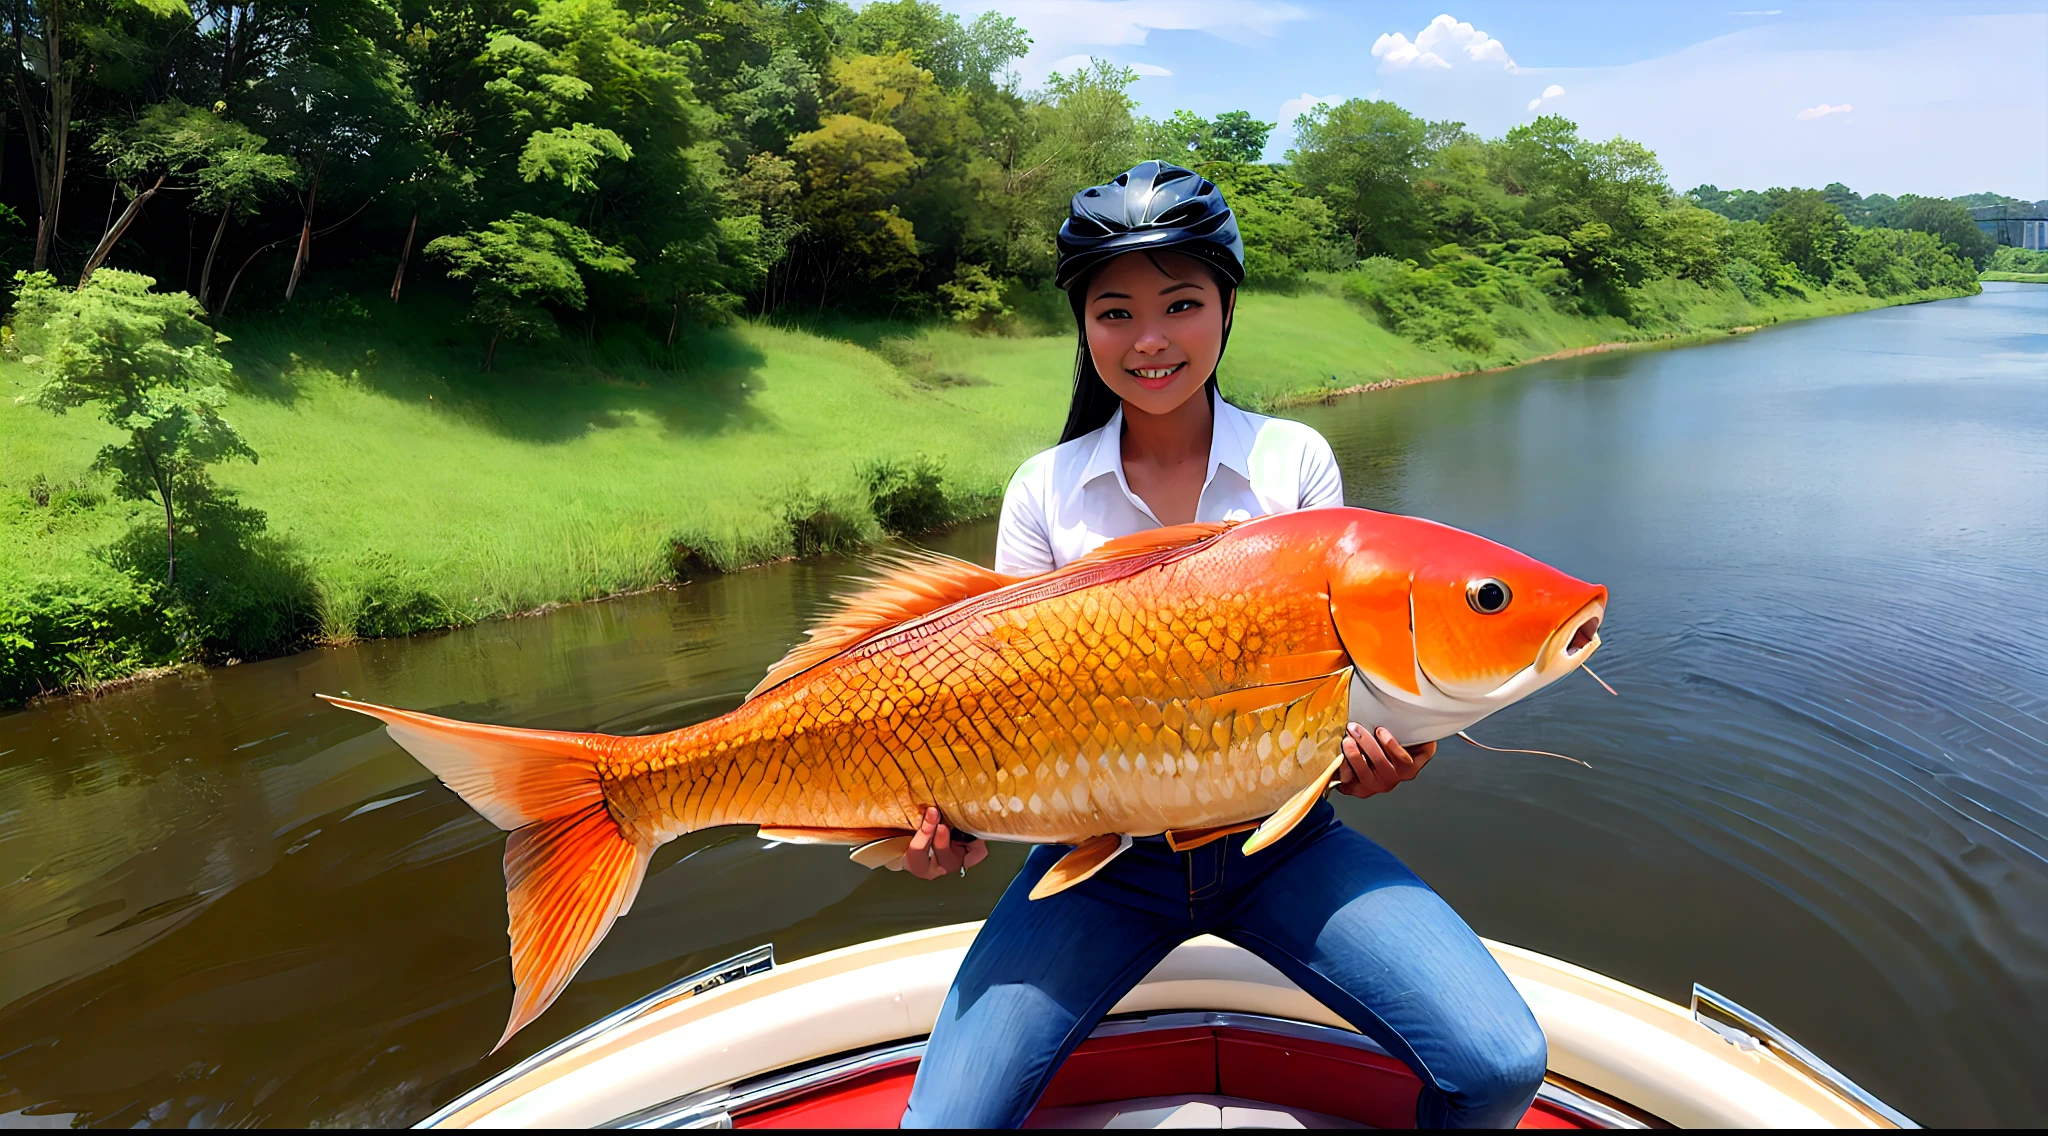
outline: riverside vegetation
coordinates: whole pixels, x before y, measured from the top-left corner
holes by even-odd
[[[1068,195],[1149,156],[1171,155],[1221,183],[1242,218],[1250,276],[1223,376],[1226,394],[1255,407],[1390,381],[1495,367],[1596,344],[1662,340],[1975,291],[1978,271],[1998,267],[1958,202],[1823,190],[1673,191],[1651,151],[1625,139],[1592,142],[1552,115],[1488,139],[1382,101],[1353,100],[1304,115],[1284,162],[1260,162],[1272,126],[1248,114],[1137,116],[1128,72],[1100,61],[1024,92],[1007,70],[1030,42],[1007,17],[963,21],[922,0],[867,3],[662,0],[345,0],[313,6],[139,0],[84,8],[25,1],[0,14],[26,50],[14,88],[32,162],[0,173],[0,257],[20,269],[0,398],[0,704],[183,662],[228,662],[358,637],[411,633],[649,586],[782,556],[838,552],[989,511],[1015,463],[1050,441],[1062,416],[1075,342],[1064,299],[1049,288],[1053,235]],[[147,388],[163,421],[217,420],[222,432],[172,479],[131,476],[117,456],[144,453],[150,426],[123,400]],[[112,327],[148,306],[187,338],[188,377],[104,348]],[[93,389],[53,396],[61,360],[90,358]]]

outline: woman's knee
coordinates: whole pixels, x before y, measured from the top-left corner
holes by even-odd
[[[1456,1126],[1514,1127],[1532,1101],[1547,1072],[1547,1041],[1532,1015],[1525,1012],[1468,1032],[1459,1069],[1442,1078],[1447,1113],[1441,1120]]]

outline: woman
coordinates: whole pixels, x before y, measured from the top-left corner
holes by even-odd
[[[1325,801],[1288,836],[1253,858],[1240,854],[1244,833],[1176,854],[1158,837],[1140,840],[1088,882],[1035,902],[1027,893],[1067,848],[1038,847],[1002,897],[962,965],[927,1047],[903,1121],[904,1127],[995,1127],[1020,1125],[1064,1059],[1114,1004],[1181,941],[1213,932],[1261,956],[1412,1068],[1423,1082],[1417,1125],[1514,1127],[1546,1071],[1546,1043],[1529,1010],[1477,937],[1440,898],[1385,850],[1339,822]],[[1215,186],[1184,168],[1147,161],[1116,180],[1078,193],[1059,235],[1058,284],[1069,291],[1080,334],[1073,399],[1061,444],[1023,464],[1005,493],[995,567],[1017,575],[1051,571],[1117,536],[1154,527],[1343,504],[1339,473],[1327,442],[1307,426],[1243,412],[1220,397],[1215,379],[1244,271],[1236,220]],[[1435,752],[1433,743],[1404,750],[1389,733],[1350,725],[1341,790],[1365,798],[1413,777]],[[930,879],[980,862],[986,845],[953,836],[931,809],[907,859],[911,871]]]

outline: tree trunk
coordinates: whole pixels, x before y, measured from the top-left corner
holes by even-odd
[[[39,220],[33,267],[40,272],[49,264],[60,216],[68,152],[68,139],[72,105],[72,82],[63,61],[63,10],[61,5],[49,5],[44,10],[44,38],[49,107],[47,151],[41,169],[44,185],[42,214]]]
[[[487,355],[484,365],[483,370],[487,372],[491,370],[493,366],[496,348],[502,332],[494,332],[490,340],[487,351]]]
[[[219,249],[222,243],[232,210],[231,206],[224,209],[203,265],[198,295],[200,306],[210,312],[210,279]]]
[[[232,278],[224,294],[218,310],[212,313],[217,317],[224,313],[240,277],[250,264],[262,253],[283,243],[287,237],[260,247],[248,256]]]
[[[166,588],[169,589],[175,587],[175,518],[171,491],[168,485],[164,485],[159,489],[164,501],[166,520],[167,560]]]
[[[309,258],[312,235],[311,223],[317,202],[319,174],[316,170],[310,188],[299,243],[285,296],[288,301],[293,298],[298,283]]]
[[[390,292],[390,298],[395,303],[399,301],[404,277],[416,231],[419,217],[419,209],[416,205],[406,236]]]
[[[103,262],[113,246],[131,225],[143,207],[163,183],[164,177],[160,176],[155,184],[134,198],[122,213],[118,221],[110,227],[87,261],[78,284],[78,289],[83,289],[93,274]]]
[[[679,298],[672,301],[672,319],[668,329],[666,341],[666,346],[672,349],[679,319],[680,302]]]

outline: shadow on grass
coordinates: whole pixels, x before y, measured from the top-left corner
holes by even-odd
[[[501,344],[493,371],[481,370],[484,346],[457,303],[427,292],[396,306],[336,294],[309,299],[291,311],[263,313],[231,328],[232,340],[226,349],[248,394],[288,405],[298,402],[308,379],[331,375],[398,400],[453,413],[495,433],[525,441],[564,442],[650,415],[674,436],[703,436],[753,426],[764,419],[749,403],[755,375],[766,361],[760,351],[732,329],[694,329],[671,349],[637,325],[606,327],[591,335],[571,329],[555,340],[537,344]]]
[[[298,650],[309,643],[318,629],[316,591],[311,568],[290,544],[267,530],[265,514],[238,502],[232,494],[205,483],[183,487],[175,586],[158,592],[164,618],[160,630],[181,641],[172,651],[211,663],[262,658]],[[151,518],[139,520],[109,551],[109,561],[138,580],[161,581],[165,578],[167,551],[161,521]]]

